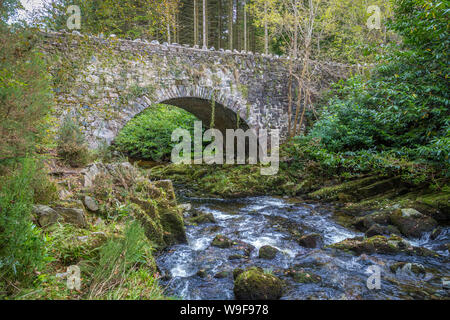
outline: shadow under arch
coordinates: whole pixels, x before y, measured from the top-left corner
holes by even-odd
[[[181,98],[176,98],[165,100],[160,103],[177,107],[182,109],[194,115],[203,123],[203,127],[208,128],[210,127],[212,114],[213,102],[202,98],[190,97],[183,97]],[[220,103],[214,101],[214,128],[220,130],[225,135],[226,129],[242,129],[245,131],[249,129],[249,126],[244,119],[240,118],[234,111],[224,106]]]

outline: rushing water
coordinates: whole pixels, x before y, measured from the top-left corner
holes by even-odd
[[[287,285],[282,299],[425,299],[430,297],[441,298],[449,297],[448,286],[443,284],[444,277],[449,276],[448,251],[439,251],[444,257],[436,258],[427,258],[403,255],[364,255],[357,256],[331,249],[325,249],[324,246],[363,234],[342,227],[333,220],[333,207],[269,197],[255,197],[233,200],[183,198],[181,201],[192,203],[191,213],[194,211],[213,214],[216,222],[187,227],[188,243],[174,246],[159,256],[157,260],[160,270],[168,276],[161,284],[166,285],[168,294],[185,299],[234,299],[232,270],[239,267],[259,266],[286,281]],[[286,269],[299,264],[304,270],[320,276],[321,282],[308,284],[297,283],[284,273]],[[304,234],[319,233],[324,237],[324,244],[319,249],[308,249],[300,246],[292,237],[292,233],[297,231]],[[389,266],[398,261],[417,263],[434,270],[432,273],[418,275],[405,271],[400,271],[395,274],[390,271]],[[436,249],[443,243],[448,243],[450,233],[448,227],[432,242],[428,236],[410,243]],[[368,290],[367,280],[370,275],[366,269],[375,264],[381,268],[381,290]],[[230,248],[224,249],[211,246],[211,242],[217,234],[222,234],[239,243]],[[280,251],[274,260],[265,260],[258,258],[258,249],[265,245],[271,245]],[[250,248],[251,252],[248,259],[229,260],[230,255],[244,254]],[[224,271],[229,273],[223,277],[214,277],[219,273]]]

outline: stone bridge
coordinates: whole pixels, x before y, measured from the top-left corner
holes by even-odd
[[[47,32],[41,34],[39,46],[48,59],[50,72],[53,76],[57,106],[55,112],[56,118],[61,119],[68,113],[78,117],[90,146],[95,149],[101,140],[111,144],[117,134],[127,122],[153,104],[162,103],[183,108],[201,120],[206,128],[211,122],[212,113],[215,117],[215,127],[221,130],[237,127],[259,129],[280,129],[281,140],[285,139],[288,133],[288,58],[247,52],[228,51],[211,49],[205,50],[187,45],[167,44],[137,40],[126,40],[113,37],[105,38],[83,35],[76,33],[57,33]],[[314,91],[316,95],[334,81],[346,76],[351,68],[347,65],[328,63],[313,63]],[[299,61],[294,68],[300,69],[301,65]]]

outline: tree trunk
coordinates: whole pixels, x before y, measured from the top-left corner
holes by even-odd
[[[265,2],[264,5],[264,40],[265,54],[268,54],[268,25],[267,18],[268,20],[267,12],[268,14],[267,7],[267,2]]]
[[[207,33],[207,0],[203,0],[203,49],[207,49],[208,44]]]
[[[229,21],[228,22],[229,26],[228,26],[229,44],[229,49],[232,50],[233,50],[233,26],[234,0],[229,0],[229,12],[228,17]]]
[[[222,37],[222,0],[218,0],[218,22],[217,35],[218,39],[217,44],[218,42],[218,47],[216,48],[220,49],[222,46],[221,35]]]
[[[246,4],[246,0],[244,0],[244,51],[247,51],[247,17]]]
[[[199,36],[198,31],[198,0],[194,0],[194,45],[198,45],[199,41],[198,41]]]

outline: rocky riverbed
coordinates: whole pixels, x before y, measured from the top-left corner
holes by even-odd
[[[179,200],[183,205],[186,227],[187,243],[171,246],[158,256],[157,262],[163,276],[162,284],[166,286],[167,293],[185,299],[279,298],[284,299],[448,299],[450,274],[448,245],[450,236],[450,228],[441,226],[438,232],[423,232],[419,238],[400,236],[395,234],[368,236],[354,228],[345,227],[339,222],[341,217],[333,206],[296,199],[287,199],[271,197],[254,197],[229,200],[204,198],[193,198],[180,194]],[[367,282],[373,283],[373,271],[380,271],[380,289],[369,289]]]

